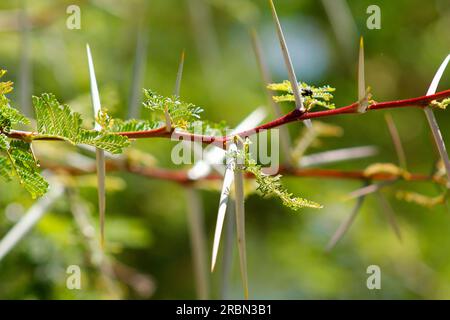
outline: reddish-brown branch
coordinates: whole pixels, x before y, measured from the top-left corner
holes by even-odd
[[[394,181],[398,180],[398,176],[386,173],[379,173],[369,177],[364,174],[364,171],[357,170],[347,171],[333,169],[311,168],[294,169],[282,166],[277,173],[286,176],[313,178],[337,179],[354,180]],[[107,172],[124,171],[149,178],[174,182],[184,184],[189,184],[198,181],[190,179],[186,170],[178,169],[168,169],[153,167],[147,167],[134,165],[112,161],[108,161],[106,166]],[[47,163],[43,163],[41,167],[51,170],[55,172],[66,173],[74,176],[95,173],[95,166],[83,170],[68,166],[64,166]],[[415,181],[417,182],[426,181],[444,184],[445,181],[428,175],[420,174],[412,174],[408,177],[408,181]],[[212,173],[202,178],[203,181],[214,180],[220,180],[224,177],[217,173]],[[246,178],[253,178],[252,174],[246,174]]]
[[[333,116],[347,114],[352,114],[357,113],[358,102],[353,104],[335,109],[304,113],[298,110],[294,110],[287,114],[281,117],[252,129],[240,132],[236,134],[242,137],[246,137],[257,133],[261,131],[275,128],[292,122]],[[132,139],[151,138],[163,137],[164,138],[181,139],[189,141],[196,141],[208,144],[214,144],[220,147],[224,148],[226,143],[233,136],[220,136],[222,137],[199,135],[186,132],[167,131],[165,127],[161,127],[156,129],[132,132],[119,132],[118,134]],[[376,103],[369,106],[367,111],[393,108],[406,107],[423,107],[428,106],[433,100],[439,100],[450,97],[450,89],[431,95],[414,98]],[[39,134],[32,132],[12,130],[8,135],[11,138],[26,140],[62,140],[57,138],[51,137],[39,136]]]

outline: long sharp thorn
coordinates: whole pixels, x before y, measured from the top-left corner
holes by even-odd
[[[245,227],[245,215],[244,192],[244,188],[243,184],[244,180],[243,176],[243,172],[237,165],[234,171],[235,185],[235,207],[237,234],[238,247],[240,264],[241,275],[243,284],[244,292],[244,297],[247,301],[249,295],[248,290],[248,284],[247,261],[246,250]]]
[[[97,122],[96,118],[101,110],[101,106],[99,92],[97,84],[94,65],[92,56],[90,48],[91,47],[87,44],[86,48],[87,50],[87,54],[89,71],[90,81],[90,85],[91,99],[93,108],[95,123],[95,130],[101,130],[101,125]]]
[[[220,197],[218,214],[214,236],[211,269],[212,273],[214,270],[217,258],[226,211],[228,203],[229,194],[234,178],[233,168],[235,164],[232,158],[227,163],[227,169],[225,170],[223,184]],[[198,179],[208,174],[212,165],[221,161],[226,154],[222,149],[216,148],[207,152],[203,162],[198,162],[189,172],[191,178]],[[254,126],[260,123],[266,117],[266,113],[263,108],[259,108],[254,111],[235,128],[232,132],[233,134]],[[232,143],[229,148],[230,151],[236,151],[236,144]],[[202,167],[207,168],[203,172]]]
[[[224,221],[232,183],[234,179],[233,166],[235,165],[232,159],[227,164],[227,168],[225,172],[222,189],[220,197],[219,207],[216,225],[213,243],[213,247],[211,268],[211,272],[215,271],[214,270],[217,258],[221,235]],[[231,143],[230,147],[230,151],[236,150],[236,145]]]
[[[183,50],[180,57],[179,67],[177,73],[176,82],[174,91],[174,95],[177,97],[181,96],[180,95],[181,82],[182,80],[184,66],[185,54],[185,50]]]
[[[300,111],[305,112],[306,110],[303,104],[303,100],[302,98],[300,89],[298,85],[297,79],[293,65],[286,42],[285,38],[276,10],[273,0],[269,0],[271,8],[272,14],[276,27],[277,33],[279,40],[283,56],[288,73],[290,83],[291,83],[293,94],[295,99],[296,109]],[[309,127],[313,126],[309,119],[304,122]]]
[[[96,165],[97,171],[98,193],[99,214],[100,218],[100,243],[102,248],[104,248],[105,230],[104,226],[105,224],[106,197],[105,186],[105,178],[106,174],[105,163],[105,157],[104,150],[97,148],[96,151]],[[95,130],[101,130],[102,128],[100,124],[97,120],[97,116],[99,115],[101,108],[100,97],[96,79],[94,65],[89,45],[87,45],[87,52],[89,71],[90,79],[91,97],[94,114],[95,122]]]
[[[328,244],[327,243],[326,251],[331,251],[342,237],[343,237],[348,230],[352,224],[357,215],[361,208],[365,198],[365,195],[361,195],[363,196],[358,197],[357,201],[353,210],[349,217],[345,220],[342,223],[336,231],[330,240]]]
[[[435,93],[436,93],[440,80],[447,66],[450,61],[450,53],[444,60],[437,71],[427,92],[427,95],[431,95]]]
[[[315,166],[324,164],[335,163],[342,161],[364,158],[373,156],[378,153],[378,149],[373,146],[363,146],[359,147],[353,147],[333,150],[310,154],[305,156],[301,157],[299,165],[303,167],[311,166]]]
[[[424,110],[431,130],[440,155],[445,167],[447,176],[447,188],[450,188],[450,163],[448,155],[444,141],[439,127],[437,121],[431,108],[429,107],[425,107]],[[437,71],[427,92],[427,95],[431,95],[435,93],[439,84],[441,78],[450,60],[450,53],[444,60]]]
[[[293,65],[286,42],[284,34],[277,14],[276,9],[272,0],[269,1],[271,8],[274,21],[276,25],[277,34],[278,36],[285,63],[288,73],[289,79],[291,83],[292,88],[295,99],[296,109],[301,111],[305,111],[301,94],[298,84],[297,79]]]
[[[362,113],[366,112],[366,111],[368,104],[366,93],[365,70],[364,51],[364,44],[363,37],[361,37],[360,40],[359,56],[358,67],[358,101],[359,103],[358,108],[358,112]]]
[[[272,93],[268,90],[267,85],[272,82],[271,76],[264,59],[260,41],[257,34],[256,30],[252,28],[251,32],[251,36],[253,49],[256,57],[256,60],[260,73],[261,74],[267,97],[274,110],[277,117],[282,117],[281,107],[274,101]],[[288,130],[284,127],[280,128],[281,142],[281,146],[288,166],[292,167],[291,146],[291,141]]]

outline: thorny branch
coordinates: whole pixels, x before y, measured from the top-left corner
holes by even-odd
[[[254,128],[237,133],[234,136],[247,137],[257,133],[261,131],[275,128],[297,121],[303,121],[308,119],[312,119],[328,117],[346,114],[358,114],[357,108],[360,103],[356,102],[347,106],[329,110],[310,112],[305,112],[295,109],[287,114],[274,120]],[[167,131],[166,127],[161,127],[156,129],[142,131],[124,132],[116,133],[119,135],[125,136],[131,139],[154,138],[162,138],[183,139],[187,141],[197,141],[206,144],[213,144],[225,148],[227,143],[233,136],[214,136],[200,135],[187,132],[173,130]],[[368,106],[367,111],[398,108],[405,107],[415,107],[424,108],[434,101],[450,97],[450,89],[435,94],[406,99],[375,103]],[[28,141],[39,140],[62,140],[54,137],[46,137],[35,132],[12,130],[7,134],[10,138]]]
[[[128,162],[112,161],[107,161],[105,169],[109,172],[123,171],[149,178],[170,181],[182,184],[189,184],[198,182],[204,180],[208,181],[223,180],[223,175],[213,172],[199,180],[194,180],[189,177],[188,170],[172,169],[168,169],[138,165],[134,165]],[[399,176],[389,173],[377,173],[368,177],[363,170],[344,170],[313,168],[291,168],[287,166],[281,166],[277,173],[287,176],[310,178],[321,178],[350,180],[395,181],[399,180]],[[95,165],[91,168],[81,169],[70,166],[65,166],[52,163],[43,162],[42,167],[56,172],[76,176],[95,173]],[[446,183],[445,179],[440,177],[417,173],[411,173],[406,180],[410,181],[421,182],[431,182],[443,185]],[[246,173],[245,178],[253,178],[253,175]]]

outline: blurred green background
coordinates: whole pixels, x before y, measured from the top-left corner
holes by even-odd
[[[252,49],[249,30],[257,29],[274,80],[280,81],[287,78],[267,0],[145,0],[35,1],[1,0],[0,5],[0,67],[8,70],[7,79],[15,82],[12,103],[32,117],[31,95],[50,91],[92,121],[85,45],[90,43],[103,103],[115,117],[147,116],[140,106],[142,87],[167,95],[172,94],[181,50],[187,51],[180,97],[204,108],[203,118],[215,121],[224,120],[233,127],[259,105],[267,105],[264,89]],[[398,183],[383,189],[396,214],[403,236],[402,242],[397,241],[375,196],[368,197],[351,228],[334,250],[327,254],[324,248],[337,227],[351,212],[355,200],[344,201],[347,194],[363,185],[358,181],[284,177],[284,182],[292,193],[324,204],[324,209],[294,212],[282,206],[277,199],[263,199],[254,193],[246,201],[247,243],[250,297],[258,299],[450,299],[450,264],[446,253],[450,248],[450,214],[443,205],[428,209],[396,199],[395,190],[414,190],[432,197],[442,192],[431,183]],[[97,196],[94,177],[65,180],[72,188],[55,202],[35,227],[0,263],[0,299],[101,299],[105,298],[152,299],[197,298],[189,239],[185,188],[175,183],[149,179],[124,173],[112,173],[107,198],[107,251],[115,277],[92,262],[92,252],[72,214],[73,203],[81,204],[81,211],[97,227]],[[450,2],[446,0],[348,1],[278,0],[276,4],[299,79],[315,85],[328,84],[336,88],[335,102],[338,107],[354,102],[357,96],[356,76],[359,35],[365,36],[367,82],[378,102],[424,95],[438,67],[450,50]],[[325,166],[329,168],[361,170],[373,162],[398,162],[384,117],[385,110],[361,115],[327,118],[322,121],[343,127],[343,137],[325,139],[309,152],[364,145],[376,145],[380,151],[375,157]],[[419,108],[391,111],[404,145],[410,172],[429,174],[437,157],[425,117]],[[0,238],[33,206],[33,200],[15,183],[0,183]],[[219,195],[218,191],[202,189],[200,194],[204,208],[208,263],[210,259]],[[163,139],[137,141],[133,146],[153,156],[160,167],[175,167],[169,159],[173,142]],[[243,298],[236,244],[226,298]],[[37,152],[47,158],[58,158],[77,149],[58,143],[54,150],[46,143],[36,143]],[[77,264],[82,269],[82,290],[67,290],[66,267]],[[367,290],[366,267],[377,264],[382,270],[382,290]],[[381,8],[381,30],[368,30],[366,7],[374,4]],[[66,26],[68,5],[78,5],[81,10],[81,30],[69,30]],[[210,298],[220,298],[222,262],[220,253],[217,270],[210,276]],[[445,111],[435,111],[446,141],[450,141],[450,116]],[[294,140],[303,126],[295,122],[288,127]],[[447,71],[439,89],[449,89],[450,79]],[[275,116],[268,105],[270,118]],[[293,106],[283,105],[286,112]],[[336,9],[329,5],[343,4]],[[89,243],[95,248],[99,241]]]

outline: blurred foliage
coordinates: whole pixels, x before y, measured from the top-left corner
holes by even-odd
[[[88,41],[92,48],[103,105],[113,117],[126,118],[130,108],[132,87],[148,88],[168,97],[173,93],[180,51],[187,50],[180,99],[203,107],[203,118],[216,122],[225,121],[232,127],[267,99],[251,47],[249,28],[254,27],[260,33],[263,49],[276,82],[287,78],[267,2],[252,0],[200,0],[130,1],[108,0],[32,1],[2,0],[0,4],[0,69],[9,70],[7,78],[15,83],[15,90],[10,97],[13,104],[30,115],[31,96],[52,91],[60,101],[69,104],[92,125],[93,121],[89,95],[89,81],[85,46]],[[350,230],[332,252],[326,254],[324,248],[337,227],[350,213],[353,203],[343,200],[349,192],[362,186],[358,181],[284,177],[285,183],[290,192],[325,205],[320,211],[304,209],[300,215],[280,205],[276,199],[264,199],[251,195],[246,202],[250,296],[254,298],[362,298],[375,299],[450,298],[450,265],[445,253],[450,246],[450,216],[444,204],[426,208],[396,198],[396,190],[400,189],[434,198],[443,192],[430,183],[399,182],[382,190],[394,208],[403,234],[403,241],[399,243],[382,213],[383,208],[374,196],[368,198]],[[195,298],[184,187],[170,182],[148,179],[124,173],[113,173],[122,186],[108,190],[106,229],[108,258],[118,278],[111,280],[98,264],[89,242],[98,243],[98,239],[88,240],[74,217],[73,202],[84,204],[84,215],[97,230],[97,194],[91,183],[76,182],[47,212],[43,219],[0,263],[0,298],[18,299],[125,298]],[[366,77],[376,101],[392,100],[423,95],[443,58],[449,53],[450,33],[450,4],[447,0],[347,1],[357,31],[351,57],[341,47],[321,1],[307,0],[283,0],[276,3],[300,80],[315,86],[329,85],[337,89],[333,101],[337,108],[357,100],[356,76],[358,35],[365,36]],[[363,145],[376,145],[380,151],[376,157],[336,164],[332,168],[363,170],[373,163],[397,163],[396,155],[382,111],[362,115],[333,117],[322,121],[343,128],[342,137],[330,137],[312,145],[308,152]],[[409,172],[430,173],[438,158],[423,112],[415,108],[391,111],[405,147]],[[19,186],[0,182],[0,237],[6,234],[34,202]],[[175,167],[169,159],[173,142],[162,139],[133,142],[133,147],[146,152],[162,167]],[[212,189],[201,192],[204,207],[209,256],[212,244],[219,194]],[[138,34],[149,41],[144,62],[140,64],[143,76],[142,83],[135,83],[133,72]],[[374,263],[382,269],[382,291],[366,289],[366,268]],[[78,264],[82,270],[82,290],[66,290],[66,267]],[[242,298],[237,252],[235,247],[229,297]],[[74,4],[81,7],[81,30],[66,29],[66,7]],[[368,30],[366,8],[373,4],[380,5],[382,18],[381,30]],[[56,142],[53,152],[44,156],[61,158],[78,149]],[[218,269],[211,276],[213,297],[217,298],[220,286],[221,259],[219,254]],[[437,118],[444,129],[450,125],[450,114],[436,109]],[[295,122],[288,126],[293,139],[300,134],[303,126]],[[27,29],[20,10],[24,4],[31,26]],[[47,141],[35,144],[37,154],[49,148]],[[449,89],[450,79],[447,72],[439,88]],[[79,194],[76,201],[69,196],[76,189]],[[291,110],[292,104],[282,104],[284,111]],[[140,107],[144,119],[149,111]],[[443,130],[444,138],[448,140],[449,130]],[[30,73],[26,70],[27,60],[32,67]]]

